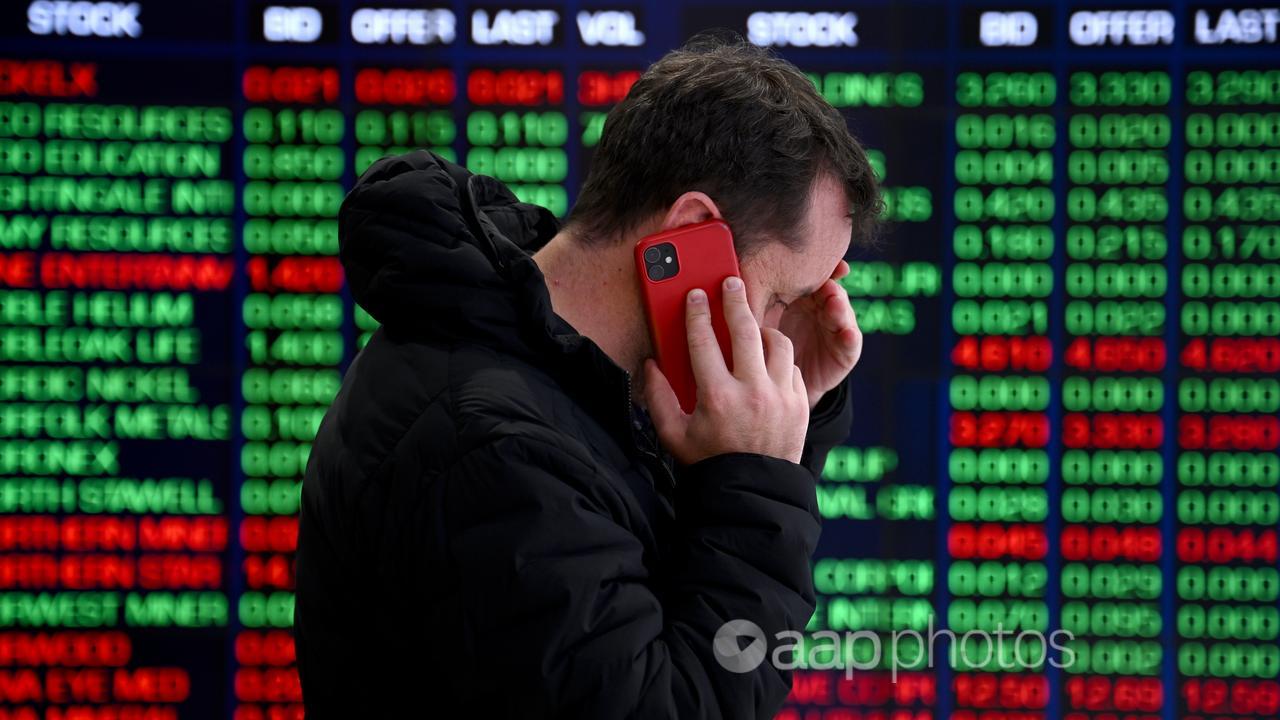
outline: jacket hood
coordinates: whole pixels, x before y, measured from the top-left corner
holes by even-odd
[[[419,150],[379,160],[369,167],[343,201],[339,214],[339,255],[354,299],[389,331],[444,342],[474,342],[520,357],[560,377],[569,390],[594,404],[603,402],[602,384],[625,384],[628,375],[599,348],[553,311],[544,277],[531,256],[559,231],[559,223],[548,209],[519,201],[507,187],[492,177],[477,175],[431,152]],[[610,396],[609,401],[622,410],[622,403]]]
[[[558,232],[558,222],[546,208],[520,202],[502,183],[490,177],[477,175],[426,150],[405,155],[382,159],[369,168],[346,197],[339,212],[339,252],[354,299],[383,325],[440,339],[481,341],[503,347],[537,329],[552,335],[564,329],[547,324],[555,319],[540,271],[530,257]]]

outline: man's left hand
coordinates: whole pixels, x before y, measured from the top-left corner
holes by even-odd
[[[828,280],[815,292],[788,305],[779,322],[779,329],[791,339],[794,347],[795,363],[800,369],[807,391],[810,409],[814,408],[823,395],[844,380],[860,358],[864,341],[846,292],[836,281],[849,273],[849,264],[842,258]]]

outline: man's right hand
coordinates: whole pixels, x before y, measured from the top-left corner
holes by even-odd
[[[678,462],[687,465],[715,455],[736,452],[755,453],[800,462],[808,423],[809,404],[804,381],[794,361],[792,342],[778,330],[760,327],[751,312],[741,278],[732,276],[724,280],[723,304],[726,323],[731,337],[733,369],[730,373],[712,328],[709,304],[705,292],[695,289],[686,297],[686,325],[691,362],[697,390],[697,402],[692,414],[684,413],[673,389],[652,358],[645,360],[644,394],[660,441]]]

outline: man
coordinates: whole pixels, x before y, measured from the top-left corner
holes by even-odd
[[[865,154],[836,112],[794,66],[741,42],[698,40],[654,63],[610,114],[577,205],[562,228],[545,209],[517,201],[503,185],[422,151],[375,162],[348,196],[340,212],[340,252],[355,299],[383,324],[356,358],[320,428],[304,479],[297,564],[296,639],[308,717],[770,718],[790,690],[790,674],[767,661],[745,669],[723,660],[738,648],[715,648],[716,633],[733,619],[753,622],[767,636],[804,627],[815,607],[810,556],[820,535],[815,486],[828,449],[846,437],[852,419],[845,379],[861,352],[861,337],[839,278],[849,271],[843,256],[876,218],[879,195]],[[723,218],[734,232],[742,277],[726,279],[724,309],[733,337],[733,374],[713,339],[705,294],[690,293],[687,321],[700,399],[688,416],[652,360],[631,250],[641,236],[710,218]]]

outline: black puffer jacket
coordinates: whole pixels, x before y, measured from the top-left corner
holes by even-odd
[[[713,654],[713,637],[729,619],[750,619],[767,634],[803,628],[814,608],[810,557],[820,533],[814,483],[828,450],[848,434],[851,417],[846,383],[826,395],[812,414],[803,464],[750,453],[723,454],[681,467],[657,447],[647,417],[631,403],[630,376],[552,311],[544,279],[530,256],[556,233],[556,220],[546,209],[518,202],[506,188],[423,150],[375,162],[347,197],[340,214],[341,255],[355,299],[383,324],[354,360],[316,438],[302,489],[295,619],[298,659],[308,717],[770,718],[788,694],[791,675],[766,663],[742,675],[724,670]]]

